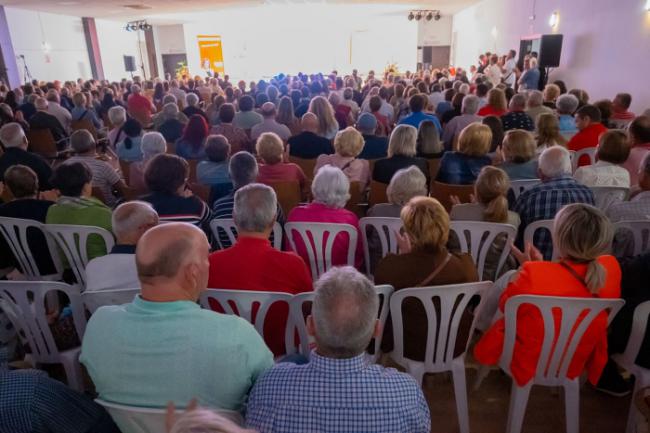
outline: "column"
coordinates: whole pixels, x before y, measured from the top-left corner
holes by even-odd
[[[0,5],[0,78],[6,81],[8,85],[12,88],[18,87],[21,83],[18,67],[17,59],[15,53],[12,42],[5,11],[4,6]]]
[[[103,68],[96,27],[94,18],[88,17],[83,17],[82,21],[89,59],[93,78],[101,80],[105,79]]]

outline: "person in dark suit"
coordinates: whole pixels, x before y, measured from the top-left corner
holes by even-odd
[[[387,153],[388,157],[377,161],[374,166],[372,180],[386,184],[390,183],[393,175],[399,170],[414,165],[421,170],[427,179],[427,185],[430,180],[427,159],[416,157],[417,128],[409,125],[398,125],[392,133],[390,139]]]
[[[29,122],[30,128],[34,130],[43,129],[49,129],[56,143],[58,149],[64,148],[66,146],[63,142],[67,137],[67,135],[64,128],[56,117],[47,112],[48,107],[48,103],[46,99],[40,97],[36,99],[35,104],[37,111],[30,119]]]
[[[317,134],[319,126],[318,119],[314,113],[305,113],[301,119],[301,125],[303,132],[294,136],[289,138],[288,142],[290,155],[296,157],[304,159],[314,159],[323,154],[333,154],[334,151],[331,140]]]
[[[28,143],[23,130],[20,124],[13,122],[5,125],[0,128],[0,141],[5,148],[5,152],[0,158],[0,180],[7,169],[11,166],[19,164],[29,167],[36,173],[41,190],[47,190],[51,189],[49,180],[52,175],[52,171],[50,166],[44,159],[37,155],[27,151]]]
[[[375,133],[377,125],[377,120],[375,116],[369,113],[364,113],[359,116],[356,127],[362,134],[364,141],[364,148],[357,158],[370,160],[375,159],[384,158],[387,156],[388,146],[388,138],[377,136]]]

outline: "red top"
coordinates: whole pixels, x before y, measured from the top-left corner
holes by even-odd
[[[377,126],[375,134],[378,136],[389,136],[391,131],[389,119],[383,115],[378,112],[374,112],[373,114],[377,121]]]
[[[510,283],[501,296],[499,308],[503,312],[508,299],[517,295],[538,295],[593,298],[586,286],[559,263],[553,262],[525,262],[515,280]],[[523,305],[518,309],[517,324],[517,335],[511,365],[511,371],[514,378],[521,387],[534,377],[544,335],[543,319],[537,308],[531,305]],[[586,369],[591,383],[596,384],[608,359],[607,348],[607,316],[604,312],[595,318],[585,333],[577,348],[567,373],[570,379],[577,377]],[[491,365],[497,364],[503,351],[505,331],[505,323],[502,317],[485,333],[474,349],[474,354],[479,363]],[[605,283],[598,293],[599,298],[620,298],[621,270],[614,256],[605,255],[597,259],[605,267],[607,275]],[[583,279],[586,274],[587,265],[567,262]],[[556,338],[561,322],[561,315],[559,311],[554,311]],[[584,311],[580,319],[588,314]]]
[[[488,104],[481,108],[478,113],[479,116],[495,116],[500,117],[508,112],[506,111],[508,110],[503,110],[497,109],[494,107]]]
[[[306,264],[299,256],[290,252],[282,252],[273,248],[268,240],[249,237],[240,236],[235,244],[227,249],[214,252],[209,256],[210,268],[208,288],[239,290],[281,292],[295,294],[313,291],[312,280]],[[285,346],[285,331],[288,314],[288,304],[277,303],[269,309],[264,328],[264,337],[265,341],[274,354],[278,356],[286,353]],[[215,301],[211,306],[212,310],[224,312]]]
[[[264,164],[260,164],[258,173],[257,182],[269,185],[278,182],[297,182],[300,184],[301,190],[305,188],[306,176],[300,167],[294,163],[288,163],[280,162],[272,165]]]
[[[576,133],[570,140],[567,145],[567,149],[574,151],[582,150],[586,148],[597,147],[600,135],[607,131],[606,127],[600,123],[593,123]],[[590,165],[590,160],[586,155],[580,158],[578,166]]]
[[[139,94],[133,94],[128,98],[127,105],[128,111],[130,114],[137,113],[143,114],[147,116],[151,116],[152,108],[152,104],[150,100],[143,96]]]

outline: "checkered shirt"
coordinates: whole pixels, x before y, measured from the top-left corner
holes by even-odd
[[[304,365],[280,363],[264,374],[256,383],[251,392],[247,409],[246,424],[262,433],[280,432],[285,433],[303,433],[308,432],[331,433],[352,432],[392,433],[400,432],[419,433],[429,433],[431,428],[429,409],[419,386],[413,378],[405,374],[373,364],[368,364],[363,354],[353,358],[345,359],[324,358],[313,351],[309,363]]]
[[[607,210],[607,214],[612,222],[650,219],[650,191],[645,191],[640,193],[631,200],[630,201],[614,203]]]
[[[583,203],[594,205],[594,199],[592,191],[587,187],[578,183],[571,176],[562,176],[540,184],[522,193],[515,202],[513,210],[519,214],[521,219],[520,234],[521,239],[526,226],[535,221],[554,218],[556,214],[563,206],[574,203]],[[538,230],[534,237],[534,244],[544,256],[544,260],[550,260],[552,255],[552,243],[551,234],[546,230]]]

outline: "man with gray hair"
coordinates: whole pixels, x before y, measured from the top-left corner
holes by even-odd
[[[268,132],[272,132],[276,134],[286,143],[291,136],[291,132],[287,126],[279,123],[276,120],[276,114],[277,112],[275,104],[271,102],[265,102],[262,106],[260,111],[263,117],[263,122],[252,127],[251,132],[251,139],[256,140],[264,133]]]
[[[56,117],[49,113],[48,112],[48,102],[45,98],[37,97],[35,103],[37,111],[29,120],[30,129],[35,130],[48,130],[50,131],[59,151],[63,149],[67,146],[66,145],[67,134],[63,126]]]
[[[543,105],[543,93],[538,90],[529,90],[528,93],[527,107],[526,112],[532,119],[536,126],[538,117],[542,114],[548,113],[549,114],[553,114],[553,110],[547,106]]]
[[[184,113],[180,112],[176,99],[173,95],[167,94],[163,99],[163,107],[161,111],[152,117],[153,126],[156,130],[160,129],[161,125],[168,120],[175,119],[181,123],[186,125],[188,118]]]
[[[237,242],[229,248],[212,253],[209,258],[210,264],[210,272],[208,286],[223,289],[228,289],[279,292],[295,294],[313,290],[311,277],[306,264],[299,256],[292,252],[282,252],[273,248],[269,240],[275,221],[278,207],[275,191],[267,185],[252,183],[237,190],[234,197],[233,219],[238,232]],[[264,337],[268,346],[276,356],[286,354],[285,333],[288,311],[285,307],[272,307],[266,320]]]
[[[49,89],[46,95],[46,98],[48,102],[48,107],[47,112],[52,115],[55,116],[66,131],[70,131],[70,126],[72,121],[72,117],[70,111],[60,105],[60,98],[59,94],[56,89]]]
[[[504,131],[515,129],[520,129],[528,131],[534,131],[535,127],[533,120],[525,111],[526,107],[526,96],[522,93],[516,93],[511,99],[509,105],[509,112],[502,116],[501,119]]]
[[[193,115],[200,115],[205,118],[209,125],[209,120],[204,112],[199,106],[200,97],[194,93],[188,93],[185,98],[186,106],[182,112],[189,119]]]
[[[49,164],[40,156],[27,151],[28,146],[28,142],[23,129],[19,123],[12,122],[4,125],[0,129],[0,142],[4,145],[5,151],[0,157],[0,180],[2,179],[5,172],[10,166],[19,165],[23,165],[32,169],[37,174],[40,191],[52,189],[49,181],[52,175],[52,170]]]
[[[442,138],[446,150],[453,150],[453,144],[457,139],[463,129],[471,123],[481,123],[482,117],[477,115],[479,108],[479,98],[474,95],[468,95],[463,98],[460,116],[456,116],[447,123],[444,128]]]
[[[112,214],[112,230],[116,238],[116,243],[107,255],[94,258],[87,264],[86,269],[87,280],[86,291],[92,291],[122,289],[136,288],[140,287],[135,262],[135,253],[137,242],[148,229],[157,225],[159,221],[157,213],[149,203],[141,201],[131,201],[119,205]]]
[[[521,247],[525,228],[530,224],[536,221],[553,219],[558,211],[565,205],[575,203],[582,203],[594,205],[594,197],[591,189],[578,183],[571,175],[572,171],[569,151],[561,146],[554,146],[543,151],[539,158],[538,167],[538,176],[542,182],[521,194],[517,199],[512,209],[519,214],[521,221],[519,228],[519,238]],[[551,260],[552,244],[551,234],[545,230],[538,230],[534,238],[534,243],[543,255],[545,260]]]
[[[429,409],[419,385],[410,375],[367,362],[364,351],[371,339],[380,335],[382,331],[378,321],[379,299],[371,282],[352,267],[340,267],[329,270],[315,283],[315,293],[311,314],[307,319],[307,330],[316,341],[316,349],[311,352],[309,364],[280,363],[268,371],[256,382],[249,397],[246,420],[247,426],[263,433],[286,431],[304,432],[313,431],[325,432],[364,431],[379,433],[398,432],[427,433],[431,430]]]

